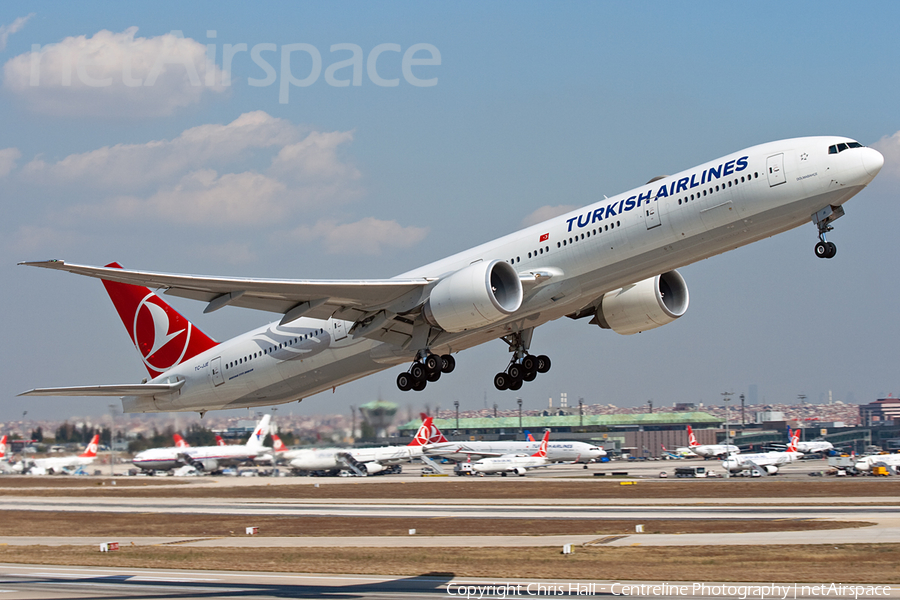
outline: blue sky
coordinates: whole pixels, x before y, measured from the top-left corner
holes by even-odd
[[[554,370],[519,391],[527,407],[543,407],[550,396],[624,405],[718,400],[722,391],[744,392],[756,383],[761,401],[790,402],[798,395],[864,402],[897,392],[897,253],[894,246],[900,152],[897,66],[900,54],[895,28],[900,11],[894,3],[518,3],[267,4],[264,11],[237,3],[190,5],[179,3],[77,5],[9,2],[0,4],[0,160],[2,323],[0,417],[104,413],[109,399],[18,399],[14,394],[35,386],[134,382],[146,375],[98,281],[14,266],[17,261],[57,257],[93,265],[117,260],[129,267],[189,273],[308,278],[388,277],[517,229],[534,214],[581,205],[756,143],[803,135],[847,135],[885,152],[887,166],[869,189],[849,203],[832,236],[840,252],[831,262],[814,258],[812,224],[681,270],[692,292],[687,316],[663,328],[628,338],[565,319],[538,329],[533,348],[554,358]],[[515,393],[494,391],[490,378],[508,362],[505,344],[497,342],[460,354],[457,372],[418,395],[395,390],[396,368],[302,403],[300,412],[328,412],[380,396],[403,405],[515,406]],[[267,314],[231,308],[203,316],[201,304],[172,302],[208,334],[222,340],[272,319]],[[321,58],[321,73],[310,86],[283,89],[282,48],[307,43]],[[335,44],[353,44],[363,52],[361,85],[334,86],[326,80],[327,67],[352,55],[349,50],[330,51]],[[440,57],[440,64],[410,67],[416,79],[437,81],[429,87],[414,86],[402,71],[403,54],[415,44],[428,45],[412,58]],[[162,65],[152,85],[146,85],[162,49],[196,67],[200,85],[191,85],[184,62]],[[377,57],[376,77],[398,81],[395,87],[376,86],[365,65],[371,51],[384,44],[397,44]],[[299,50],[290,55],[291,74],[299,80],[312,72],[312,56]],[[221,85],[225,45],[247,44],[232,60],[231,85]],[[249,85],[266,76],[249,52],[256,46],[276,74],[273,85]],[[40,45],[39,83],[32,86],[33,45]],[[125,85],[125,55],[140,85]],[[71,84],[64,86],[65,64],[71,65]],[[350,67],[334,76],[351,80]],[[108,77],[108,86],[85,85]]]

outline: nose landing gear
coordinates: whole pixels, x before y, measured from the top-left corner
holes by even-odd
[[[815,253],[817,257],[830,259],[836,255],[837,251],[836,245],[826,240],[826,233],[833,230],[831,223],[845,214],[844,209],[840,206],[829,206],[812,215],[812,221],[816,224],[818,231],[819,241],[815,246]]]

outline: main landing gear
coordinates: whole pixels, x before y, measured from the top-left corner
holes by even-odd
[[[407,372],[400,373],[397,378],[397,386],[402,391],[420,391],[424,390],[428,382],[436,382],[443,373],[450,373],[455,369],[456,363],[452,355],[446,354],[441,356],[426,351],[421,353],[412,364]]]
[[[551,366],[550,358],[545,355],[534,356],[528,353],[533,332],[533,328],[522,331],[509,335],[502,338],[509,346],[513,356],[505,372],[498,373],[494,378],[494,385],[499,390],[517,390],[521,388],[524,382],[534,381],[538,373],[545,373],[549,371]]]
[[[815,253],[817,257],[829,259],[834,257],[837,252],[836,244],[826,240],[826,233],[833,230],[831,223],[845,214],[843,208],[839,206],[835,207],[829,206],[812,215],[812,220],[817,225],[819,241],[815,246]]]

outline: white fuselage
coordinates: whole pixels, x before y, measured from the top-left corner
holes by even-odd
[[[364,448],[327,448],[290,451],[289,455],[285,457],[289,462],[291,468],[301,471],[324,471],[346,469],[349,463],[341,456],[348,455],[358,463],[377,463],[383,465],[406,463],[422,455],[422,446],[388,446],[386,447]]]
[[[708,445],[691,446],[689,450],[698,456],[705,458],[730,455],[740,453],[740,450],[738,446],[727,444],[712,444]]]
[[[469,457],[476,458],[487,455],[492,456],[510,454],[517,454],[529,456],[537,452],[542,442],[506,441],[492,441],[490,442],[448,442],[432,444],[426,447],[425,453],[429,456],[436,456],[459,462],[466,461]],[[582,442],[555,441],[548,443],[547,452],[547,459],[551,462],[573,462],[586,463],[606,455],[606,451],[599,447]]]
[[[481,459],[472,463],[472,470],[478,473],[483,473],[488,474],[492,473],[515,472],[523,473],[526,469],[547,466],[552,463],[547,458],[527,455],[505,455],[505,456],[486,458]]]
[[[786,451],[782,452],[776,451],[750,454],[734,455],[730,456],[722,462],[722,467],[732,472],[739,472],[745,470],[751,470],[757,467],[780,467],[791,463],[799,459],[803,454],[799,452]]]
[[[827,452],[833,450],[833,446],[830,442],[824,441],[810,441],[808,442],[797,442],[796,447],[799,452],[806,453],[810,453]]]
[[[134,465],[144,470],[168,470],[189,464],[198,463],[210,470],[215,470],[223,466],[234,466],[253,459],[263,452],[271,452],[271,448],[263,447],[252,448],[244,445],[224,446],[211,446],[183,447],[154,448],[138,453],[132,461]]]
[[[42,469],[49,473],[54,472],[60,472],[64,470],[91,464],[95,461],[95,457],[84,457],[76,455],[71,456],[42,458],[34,459],[28,459],[30,468]]]
[[[882,454],[880,455],[873,455],[861,457],[854,466],[858,471],[871,471],[873,467],[882,463],[896,469],[900,468],[900,454]]]
[[[186,381],[179,391],[151,397],[124,397],[124,412],[195,411],[269,405],[295,401],[413,359],[417,351],[426,346],[435,353],[454,353],[528,327],[534,327],[576,312],[611,291],[806,224],[814,213],[830,205],[838,207],[863,189],[880,169],[883,158],[875,151],[864,147],[829,155],[828,147],[848,138],[812,137],[773,142],[749,148],[642,186],[402,274],[400,278],[442,278],[477,261],[504,260],[522,275],[541,271],[550,277],[526,291],[520,308],[511,315],[489,325],[455,333],[443,331],[431,340],[402,345],[348,335],[353,322],[301,318],[286,325],[270,324],[223,343],[154,378],[151,383]]]

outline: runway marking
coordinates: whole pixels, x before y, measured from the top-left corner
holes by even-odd
[[[619,535],[617,536],[607,536],[588,542],[583,545],[590,546],[603,544],[607,544],[617,540],[622,539],[630,537],[626,535]]]

